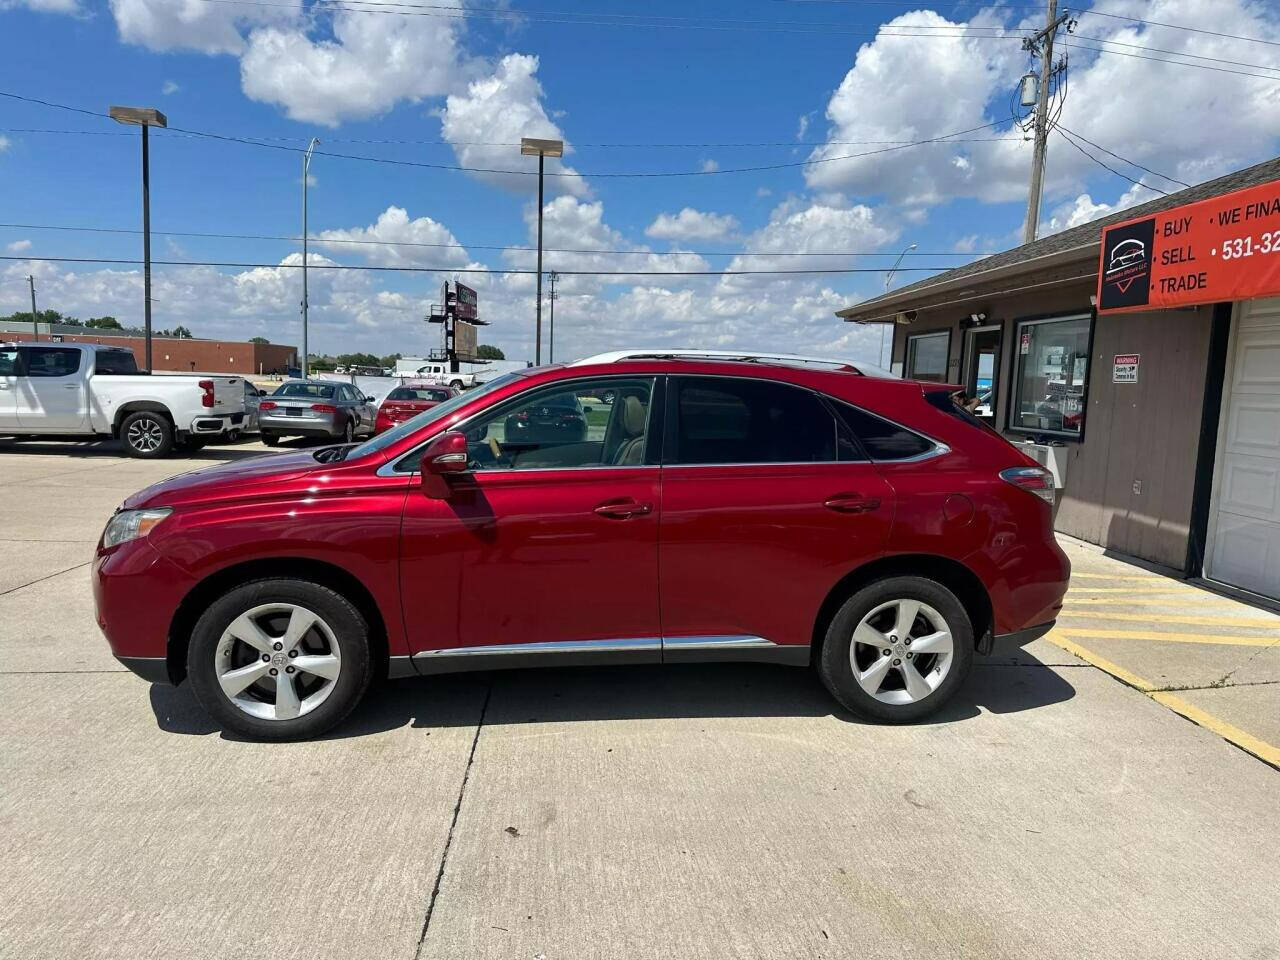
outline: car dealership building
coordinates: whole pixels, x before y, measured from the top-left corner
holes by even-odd
[[[1061,490],[1056,516],[1057,530],[1103,547],[1280,600],[1280,162],[1279,158],[974,262],[838,311],[845,321],[893,325],[892,367],[909,378],[961,384],[980,417],[1056,472]]]

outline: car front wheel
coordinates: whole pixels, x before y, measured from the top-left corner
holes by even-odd
[[[963,683],[974,658],[973,629],[965,609],[953,593],[939,582],[919,577],[895,577],[868,584],[848,599],[836,614],[827,630],[818,667],[824,684],[840,703],[863,718],[890,723],[905,723],[922,719],[944,706]]]
[[[318,736],[346,718],[366,692],[371,676],[368,628],[362,616],[345,597],[320,584],[294,579],[267,579],[235,587],[211,605],[197,623],[189,643],[187,670],[195,695],[203,707],[225,729],[248,738],[271,741],[304,739]]]

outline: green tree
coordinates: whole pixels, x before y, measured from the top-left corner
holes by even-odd
[[[251,338],[249,342],[257,344],[270,344],[268,338],[261,336],[255,336]]]
[[[480,344],[477,348],[476,355],[477,359],[490,360],[505,360],[505,354],[501,349],[495,346],[487,344]]]
[[[122,330],[122,326],[116,318],[112,316],[104,316],[96,318],[90,318],[84,325],[89,328],[101,329]]]
[[[379,358],[373,354],[356,352],[358,353],[341,354],[336,356],[335,360],[337,365],[348,367],[353,366],[381,366]]]
[[[402,354],[398,353],[385,356],[379,359],[379,366],[386,368],[393,368],[396,366],[396,362],[402,358]]]

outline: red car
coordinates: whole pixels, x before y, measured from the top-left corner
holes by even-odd
[[[375,434],[382,433],[428,409],[457,395],[458,391],[446,386],[405,384],[391,390],[384,399],[377,412],[375,423]]]
[[[847,365],[806,363],[794,358],[621,353],[575,364],[516,371],[449,400],[362,444],[264,456],[177,476],[129,497],[105,528],[92,569],[98,621],[117,659],[151,682],[190,683],[199,702],[226,729],[258,739],[313,737],[347,717],[374,679],[520,666],[746,660],[813,666],[836,700],[858,715],[886,722],[918,721],[944,705],[963,683],[976,653],[1027,642],[1050,629],[1067,589],[1069,563],[1052,534],[1053,477],[952,401],[953,387],[865,375]],[[615,402],[581,434],[507,432],[525,411],[562,406],[584,390],[613,389]]]

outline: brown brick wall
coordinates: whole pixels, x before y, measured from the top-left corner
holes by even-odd
[[[261,373],[283,373],[288,366],[295,366],[297,349],[289,345],[152,337],[153,366],[157,371],[227,373],[254,375]],[[140,368],[144,365],[145,341],[140,337],[128,337],[64,334],[61,341],[69,343],[95,343],[132,349]],[[31,341],[32,333],[6,332],[0,338],[18,341]],[[47,341],[49,336],[41,334],[41,342]]]

